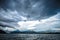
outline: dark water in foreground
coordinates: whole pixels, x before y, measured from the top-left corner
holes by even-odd
[[[0,34],[0,40],[60,40],[60,34]]]

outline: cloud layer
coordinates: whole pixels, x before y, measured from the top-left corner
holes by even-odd
[[[59,23],[60,25],[60,16],[59,18],[60,14],[60,1],[58,0],[0,0],[0,26],[1,28],[0,29],[5,31],[7,32],[17,30],[21,31],[28,30],[41,31],[53,30],[53,27],[55,31],[55,27],[58,28],[60,27]],[[15,29],[13,30],[9,30],[12,29]],[[6,30],[4,30],[4,29],[5,29]],[[60,30],[60,29],[59,28],[59,30]],[[9,28],[10,28],[10,29],[9,29]]]

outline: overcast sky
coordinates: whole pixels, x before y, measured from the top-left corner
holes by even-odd
[[[60,17],[59,16],[60,16],[60,1],[59,0],[0,0],[0,26],[3,26],[1,27],[2,30],[4,30],[5,27],[8,27],[6,29],[8,29],[10,27],[14,28],[14,30],[17,28],[17,29],[22,31],[22,30],[26,30],[26,28],[27,28],[27,30],[32,30],[33,29],[34,31],[41,31],[42,30],[42,31],[45,31],[47,27],[47,31],[49,28],[53,28],[54,27],[54,30],[55,30],[55,27],[60,27],[59,23],[60,23]],[[18,29],[18,28],[22,28],[22,29]],[[22,26],[22,24],[25,26]],[[44,22],[43,24],[42,22]],[[37,21],[37,20],[39,20]],[[33,22],[35,22],[33,23]],[[51,23],[53,23],[51,24]],[[31,26],[31,25],[33,25]],[[30,21],[30,22],[29,21]],[[29,26],[30,25],[30,26]],[[27,27],[26,27],[27,26]],[[2,27],[3,27],[3,28]],[[10,30],[11,31],[11,30]]]

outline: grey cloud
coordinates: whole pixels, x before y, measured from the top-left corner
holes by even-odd
[[[8,0],[10,1],[6,0],[5,1],[3,0],[0,1],[1,8],[5,9],[6,11],[8,9],[13,10],[17,10],[19,13],[20,14],[24,15],[25,14],[28,14],[26,15],[25,16],[29,18],[34,18],[35,20],[38,19],[42,19],[47,17],[45,16],[49,17],[54,15],[57,14],[56,10],[58,9],[57,2],[59,0],[49,0],[51,1],[45,0]],[[25,13],[24,14],[20,13],[20,12],[24,12]],[[3,4],[3,2],[4,2],[4,3]],[[34,6],[35,6],[35,7],[34,8]]]

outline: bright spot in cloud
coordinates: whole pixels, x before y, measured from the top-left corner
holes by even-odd
[[[36,28],[37,27],[33,27],[41,22],[38,21],[21,21],[17,23],[21,26],[20,27],[19,29],[22,30],[26,29],[27,30],[32,30]]]

